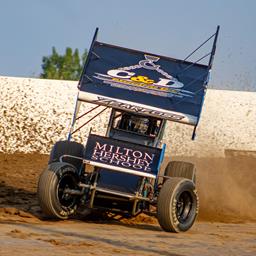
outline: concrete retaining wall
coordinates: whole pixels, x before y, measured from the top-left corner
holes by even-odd
[[[0,152],[12,153],[15,152],[32,152],[49,153],[52,146],[57,140],[66,138],[73,113],[77,90],[76,86],[77,82],[23,78],[6,77],[0,76]],[[207,94],[200,124],[197,131],[198,135],[196,141],[191,141],[192,127],[171,122],[168,123],[164,139],[168,146],[168,150],[172,155],[201,156],[224,156],[224,149],[247,150],[256,150],[256,92],[241,92],[235,91],[213,90],[208,89]],[[110,111],[108,111],[95,119],[92,123],[92,129],[103,135],[106,129],[106,121]],[[76,139],[82,141],[86,141],[86,135],[89,130],[89,125],[76,134]],[[82,108],[91,108],[90,104],[84,104]]]

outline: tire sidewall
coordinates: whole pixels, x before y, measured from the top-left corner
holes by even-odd
[[[77,201],[74,206],[75,207],[69,208],[62,205],[61,205],[60,201],[58,197],[58,190],[61,179],[67,175],[72,175],[75,180],[78,183],[79,178],[77,173],[75,167],[69,164],[64,164],[64,165],[60,167],[56,172],[55,170],[55,174],[52,179],[50,192],[51,198],[52,209],[55,211],[55,215],[63,219],[67,219],[69,216],[74,214],[78,206],[78,199]]]
[[[182,232],[186,231],[191,228],[197,216],[198,212],[199,205],[198,202],[198,198],[196,189],[192,181],[185,179],[186,180],[180,182],[173,192],[170,203],[170,217],[173,223],[174,229],[178,232]],[[189,192],[190,195],[192,199],[192,206],[186,221],[183,223],[178,220],[176,212],[176,206],[179,196],[184,192]]]

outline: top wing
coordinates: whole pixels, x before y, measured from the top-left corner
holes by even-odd
[[[94,103],[141,114],[155,116],[174,121],[188,124],[196,126],[198,123],[209,76],[211,65],[204,65],[167,57],[108,44],[94,40],[92,44],[84,70],[79,83],[79,89],[78,100]]]

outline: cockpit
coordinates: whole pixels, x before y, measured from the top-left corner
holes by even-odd
[[[163,125],[163,120],[159,119],[155,117],[137,115],[132,113],[115,110],[113,110],[110,120],[110,129],[108,132],[108,136],[114,138],[121,140],[127,141],[150,146],[156,146],[155,140],[159,139],[160,132]]]

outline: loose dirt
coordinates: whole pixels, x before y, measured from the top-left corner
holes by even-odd
[[[198,220],[190,231],[180,234],[173,234],[162,231],[155,218],[140,214],[137,218],[127,219],[111,219],[105,216],[98,218],[91,218],[80,216],[78,218],[66,221],[51,221],[45,220],[37,201],[36,190],[38,178],[48,161],[48,155],[32,154],[0,154],[0,255],[46,255],[56,255],[60,254],[67,255],[256,255],[256,182],[256,159],[251,157],[221,158],[186,158],[197,165],[197,179],[200,201],[200,212]]]

